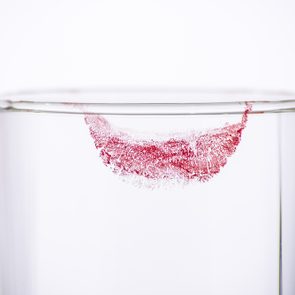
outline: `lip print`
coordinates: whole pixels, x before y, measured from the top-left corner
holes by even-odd
[[[210,130],[200,134],[195,133],[186,137],[172,137],[168,140],[163,141],[159,140],[144,140],[134,139],[130,134],[114,130],[107,120],[103,116],[97,115],[85,115],[85,121],[88,126],[96,147],[100,152],[100,156],[105,166],[109,167],[115,173],[122,176],[133,175],[137,175],[149,179],[157,180],[164,179],[181,179],[185,181],[196,180],[203,182],[207,181],[219,172],[221,168],[225,166],[228,158],[234,153],[241,140],[242,132],[246,126],[248,115],[251,109],[251,104],[246,104],[245,110],[239,123],[228,125],[224,127]]]

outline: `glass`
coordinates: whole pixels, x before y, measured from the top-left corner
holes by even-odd
[[[295,112],[295,96],[290,93],[180,89],[101,89],[97,90],[68,90],[7,94],[0,99],[0,153],[1,289],[4,295],[62,295],[71,294],[136,295],[143,294],[164,295],[196,294],[209,295],[265,295],[294,294],[295,242],[293,234],[295,227],[295,186],[293,181],[295,174],[294,136]]]

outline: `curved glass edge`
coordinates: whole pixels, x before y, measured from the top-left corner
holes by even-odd
[[[22,112],[45,113],[84,114],[119,115],[198,115],[221,114],[239,114],[244,112],[247,103],[252,104],[252,109],[249,113],[272,113],[295,112],[295,94],[286,92],[233,90],[203,89],[145,89],[135,89],[104,89],[62,90],[40,91],[23,92],[0,95],[0,112]]]
[[[195,115],[226,114],[239,114],[244,112],[247,103],[252,105],[252,109],[249,113],[270,113],[295,112],[295,100],[288,101],[267,102],[255,101],[247,101],[228,103],[229,102],[219,103],[122,103],[55,103],[19,101],[14,102],[8,101],[0,101],[0,111],[15,111],[24,112],[47,113],[81,114],[120,115]]]

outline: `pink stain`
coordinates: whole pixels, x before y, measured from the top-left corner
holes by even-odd
[[[85,121],[88,126],[96,147],[100,152],[100,156],[105,166],[110,167],[114,173],[121,175],[137,175],[142,176],[148,179],[182,179],[186,181],[196,179],[203,182],[207,181],[220,171],[221,167],[224,167],[227,162],[227,158],[231,156],[235,151],[241,140],[242,132],[246,126],[249,111],[251,110],[251,106],[247,103],[241,122],[216,129],[210,130],[205,133],[192,136],[191,135],[186,138],[172,138],[166,141],[154,140],[137,140],[125,133],[113,130],[108,121],[103,117],[99,115],[85,115]]]

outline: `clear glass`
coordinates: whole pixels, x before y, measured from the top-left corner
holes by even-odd
[[[3,95],[0,101],[0,187],[1,265],[0,295],[73,295],[77,294],[130,295],[183,295],[263,295],[294,294],[295,257],[294,253],[295,207],[295,158],[294,154],[295,96],[289,93],[272,93],[245,91],[218,91],[186,89],[105,89],[83,91],[71,90]]]

